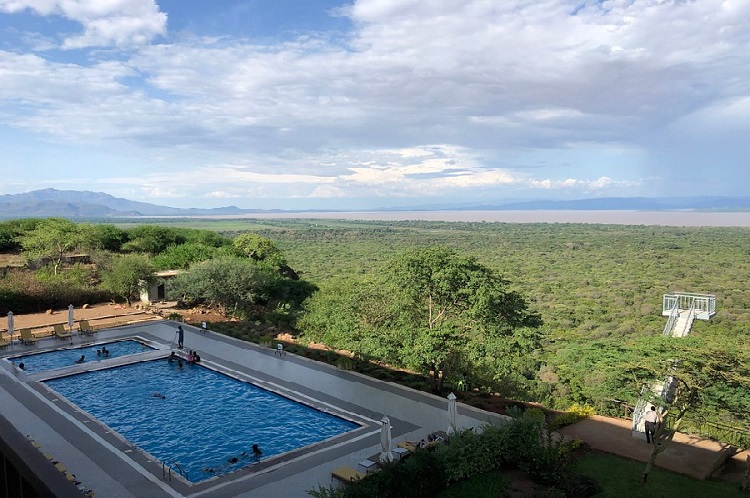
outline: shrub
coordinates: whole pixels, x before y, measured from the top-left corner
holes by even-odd
[[[561,427],[577,422],[582,419],[595,414],[594,408],[588,405],[579,405],[575,403],[564,413],[554,418],[549,425],[550,430],[555,430]]]

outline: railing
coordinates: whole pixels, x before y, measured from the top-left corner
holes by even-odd
[[[606,398],[601,400],[600,400],[598,412],[609,416],[615,416],[619,418],[632,419],[636,407],[626,401],[617,399],[610,399]]]
[[[706,421],[704,418],[697,421],[690,420],[688,423],[696,428],[700,435],[706,437],[744,449],[750,448],[750,430],[736,427],[717,422]]]
[[[679,310],[676,300],[672,308],[666,325],[663,331],[663,336],[671,336],[674,326],[677,321],[679,317]],[[667,296],[665,296],[666,301]]]
[[[173,466],[181,476],[189,481],[188,474],[178,463],[174,461],[170,462],[166,461],[163,461],[162,464],[163,478],[172,481],[172,470]]]
[[[674,293],[663,295],[663,309],[662,314],[666,316],[666,312],[676,307],[679,309],[687,309],[694,308],[696,311],[696,317],[700,319],[708,320],[715,314],[716,300],[715,295],[711,294],[681,293]]]

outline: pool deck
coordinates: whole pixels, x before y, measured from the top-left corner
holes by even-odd
[[[362,424],[359,429],[306,448],[264,460],[234,473],[191,484],[175,473],[165,476],[160,463],[54,393],[39,381],[50,375],[44,373],[30,374],[15,371],[10,362],[0,360],[0,412],[20,432],[37,443],[39,452],[51,455],[98,497],[173,497],[186,496],[235,497],[308,497],[307,490],[332,484],[331,471],[342,466],[357,468],[359,462],[380,451],[380,420],[385,414],[391,419],[393,444],[407,440],[418,440],[435,431],[448,429],[447,399],[323,364],[289,353],[278,355],[275,350],[183,324],[186,348],[200,351],[203,363],[333,413],[342,414]],[[95,338],[74,336],[75,345],[131,337],[138,337],[161,349],[143,354],[151,358],[165,357],[173,344],[177,324],[169,321],[159,321],[101,330]],[[458,403],[458,427],[473,427],[488,423],[503,423],[505,417]],[[59,347],[54,338],[28,346],[18,344],[1,351],[0,358]],[[132,361],[132,357],[121,358],[68,367],[65,374]],[[190,440],[190,427],[185,427],[185,441]]]

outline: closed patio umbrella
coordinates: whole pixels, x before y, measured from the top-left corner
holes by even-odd
[[[393,452],[392,454],[391,450],[392,441],[391,432],[391,427],[389,418],[385,415],[381,420],[381,447],[380,462],[390,462],[394,460]]]
[[[69,327],[69,331],[73,332],[72,331],[72,330],[74,323],[74,307],[71,303],[68,308],[68,315],[67,322]]]
[[[7,317],[8,327],[9,339],[12,344],[14,329],[14,316],[12,311],[9,311]]]
[[[451,392],[448,396],[448,421],[449,419],[448,432],[449,434],[456,431],[457,407],[457,398],[454,393]]]

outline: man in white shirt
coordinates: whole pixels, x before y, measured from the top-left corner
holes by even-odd
[[[645,427],[646,437],[647,443],[655,443],[655,437],[657,426],[659,422],[659,416],[654,406],[652,405],[649,411],[647,411],[644,418],[645,420]]]

